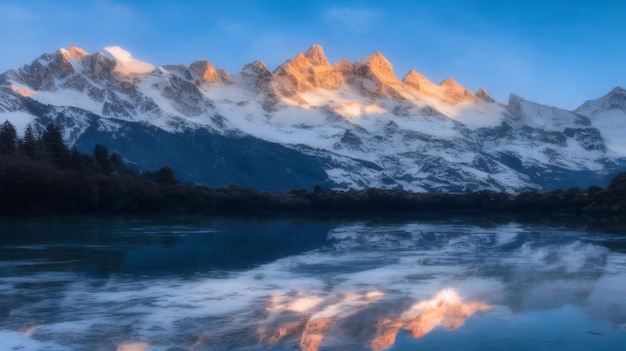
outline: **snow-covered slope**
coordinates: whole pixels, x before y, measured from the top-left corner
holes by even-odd
[[[588,101],[575,110],[575,112],[585,116],[591,120],[592,125],[600,131],[606,143],[607,148],[611,157],[626,157],[626,90],[617,86],[605,96],[595,100]]]
[[[22,129],[29,123],[60,123],[68,141],[86,150],[97,141],[120,148],[128,158],[145,168],[156,163],[178,165],[179,178],[223,186],[230,178],[243,185],[271,188],[312,187],[315,181],[337,187],[400,187],[423,191],[458,191],[484,189],[513,191],[557,185],[584,185],[585,180],[570,175],[611,173],[621,163],[615,160],[626,153],[626,141],[607,124],[624,115],[623,90],[615,89],[610,97],[588,102],[575,112],[535,104],[513,95],[507,105],[496,103],[482,88],[474,94],[449,78],[437,85],[413,70],[398,80],[390,62],[379,52],[355,62],[344,60],[330,64],[321,46],[315,45],[287,61],[271,72],[260,60],[247,65],[239,73],[229,74],[206,61],[157,67],[136,59],[119,47],[107,47],[104,53],[89,54],[80,48],[72,47],[41,56],[30,64],[0,75],[0,120],[8,119]],[[288,180],[274,186],[258,185],[259,177],[270,180],[275,172],[283,172]],[[156,159],[143,149],[148,145],[160,158]],[[564,181],[555,183],[551,178],[557,172]],[[614,100],[622,101],[621,109],[614,109]],[[255,158],[254,163],[246,163],[245,158]],[[210,167],[230,163],[228,167]]]

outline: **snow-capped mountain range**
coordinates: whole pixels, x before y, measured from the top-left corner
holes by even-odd
[[[236,184],[270,190],[281,190],[318,184],[334,188],[397,187],[419,191],[458,191],[486,189],[516,192],[526,189],[549,189],[598,183],[626,165],[626,91],[618,87],[599,99],[586,102],[573,112],[534,103],[512,94],[507,104],[496,102],[482,89],[472,93],[450,78],[436,84],[412,69],[400,80],[394,72],[392,64],[379,52],[355,62],[344,59],[332,64],[328,62],[320,45],[313,46],[271,71],[260,61],[247,64],[240,73],[230,74],[206,61],[156,67],[133,58],[131,54],[118,47],[109,47],[93,55],[75,46],[42,55],[30,64],[0,74],[0,122],[8,119],[21,131],[29,123],[44,125],[53,122],[61,126],[68,143],[88,152],[99,142],[119,152],[142,168],[152,169],[169,163],[183,180],[214,185]]]

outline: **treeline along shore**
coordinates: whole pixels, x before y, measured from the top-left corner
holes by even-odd
[[[458,194],[442,193],[419,193],[398,189],[329,190],[316,186],[312,189],[298,189],[278,193],[262,192],[241,186],[215,187],[182,183],[177,180],[173,171],[168,165],[153,171],[141,171],[125,162],[123,156],[110,152],[104,145],[97,145],[91,155],[67,147],[58,128],[52,124],[43,129],[28,125],[23,136],[19,137],[13,125],[6,122],[0,125],[0,214],[9,215],[71,214],[136,214],[177,213],[229,215],[247,215],[307,213],[316,214],[434,214],[443,213],[466,214],[486,214],[493,213],[550,216],[557,214],[597,214],[626,217],[626,173],[621,173],[605,188],[594,186],[584,189],[574,188],[546,192],[528,191],[515,194],[485,190]]]

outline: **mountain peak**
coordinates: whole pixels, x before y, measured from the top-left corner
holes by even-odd
[[[369,66],[373,70],[375,70],[381,73],[389,74],[393,75],[393,67],[389,60],[383,55],[378,51],[376,51],[360,61],[361,64]]]
[[[304,55],[312,65],[317,66],[326,66],[330,65],[326,57],[325,56],[323,48],[318,44],[313,44],[305,53]]]
[[[486,102],[492,103],[496,101],[488,94],[488,93],[485,89],[481,88],[476,91],[475,96],[480,99]]]
[[[403,79],[403,81],[407,80],[418,79],[427,79],[422,74],[418,72],[413,69],[410,69]]]
[[[216,69],[212,63],[208,61],[204,60],[196,61],[189,66],[190,71],[200,78],[203,82],[215,83],[219,81],[228,81],[228,76],[225,71]]]
[[[298,66],[306,66],[311,64],[307,58],[302,53],[298,53],[294,58],[293,60],[287,62],[287,64],[292,63]]]
[[[589,117],[597,114],[602,111],[617,109],[624,111],[626,111],[626,89],[618,86],[605,95],[597,99],[587,101],[574,111]]]
[[[470,99],[474,97],[474,94],[469,90],[463,87],[459,84],[452,78],[447,78],[440,83],[440,87],[444,89],[445,101],[452,104],[456,104]]]
[[[612,96],[617,96],[626,97],[626,89],[623,88],[619,86],[617,86],[611,90],[607,95]]]
[[[257,60],[253,62],[245,65],[242,70],[241,74],[244,76],[267,77],[271,77],[271,72],[268,68],[262,60]]]
[[[450,89],[465,89],[453,79],[449,77],[448,77],[439,84],[442,87]]]
[[[426,93],[426,95],[432,95],[432,92],[438,88],[437,86],[420,73],[412,69],[405,75],[405,76],[401,81],[421,93]]]
[[[68,50],[64,49],[60,49],[60,52],[65,56],[69,58],[83,58],[89,55],[85,50],[76,46],[70,46]]]

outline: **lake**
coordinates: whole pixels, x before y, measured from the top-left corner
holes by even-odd
[[[210,219],[179,217],[175,218],[49,218],[0,220],[0,350],[180,351],[191,350],[626,350],[626,230],[597,226],[591,227],[499,220],[441,218],[424,220]]]

